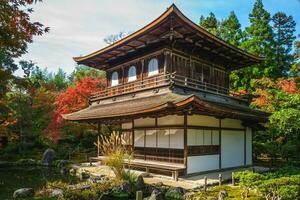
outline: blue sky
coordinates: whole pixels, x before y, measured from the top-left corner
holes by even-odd
[[[209,11],[215,13],[216,17],[220,19],[226,18],[230,11],[234,10],[243,27],[249,25],[248,16],[254,4],[254,0],[46,0],[42,3],[39,3],[33,6],[35,11],[32,16],[32,21],[40,21],[45,25],[50,27],[50,32],[40,37],[35,37],[33,43],[29,45],[28,53],[20,59],[31,60],[42,68],[47,68],[49,71],[56,72],[60,67],[69,74],[74,70],[75,64],[72,57],[87,54],[107,46],[102,40],[108,35],[117,33],[121,31],[130,32],[137,30],[153,20],[163,12],[173,3],[189,18],[197,24],[201,15],[208,15]],[[297,24],[297,34],[300,34],[300,0],[264,0],[263,2],[266,9],[272,14],[278,11],[282,11],[293,16]],[[16,73],[21,76],[21,70]]]

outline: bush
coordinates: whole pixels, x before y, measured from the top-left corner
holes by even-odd
[[[123,146],[122,144],[122,140],[118,132],[114,132],[109,136],[102,136],[101,139],[101,143],[99,147],[100,151],[106,158],[104,159],[104,163],[111,168],[111,169],[114,173],[117,179],[125,180],[125,168],[124,166],[125,164],[125,159],[130,160],[131,156],[131,153],[126,150]]]
[[[271,172],[263,174],[256,173],[249,171],[239,172],[235,174],[235,178],[239,181],[239,186],[244,187],[246,195],[241,195],[247,197],[250,190],[255,189],[263,195],[266,200],[277,199],[292,200],[299,199],[300,195],[300,169],[297,167],[291,166],[287,166],[274,171],[276,172]]]
[[[300,175],[293,175],[295,176],[277,178],[266,180],[261,183],[257,188],[265,197],[267,199],[277,199],[294,200],[300,197]]]

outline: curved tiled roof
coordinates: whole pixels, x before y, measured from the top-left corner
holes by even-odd
[[[148,35],[151,31],[160,29],[162,24],[171,23],[170,20],[176,18],[182,26],[183,26],[192,33],[197,34],[202,37],[207,41],[214,42],[219,48],[223,48],[227,51],[222,51],[222,53],[230,53],[235,55],[239,59],[245,61],[244,63],[248,65],[250,64],[257,63],[263,60],[263,58],[251,54],[228,43],[212,34],[203,28],[197,25],[186,17],[173,3],[163,14],[153,21],[139,30],[116,42],[106,47],[94,52],[87,55],[73,58],[77,63],[82,64],[90,65],[93,67],[92,63],[96,63],[96,61],[100,61],[105,60],[114,56],[118,56],[118,52],[126,45],[130,44],[130,46],[132,42],[138,42],[139,39]],[[111,53],[115,51],[117,54]]]
[[[221,116],[237,118],[251,119],[255,121],[266,121],[267,113],[255,110],[245,107],[241,107],[231,106],[220,104],[216,104],[213,102],[204,101],[195,95],[184,95],[168,92],[167,93],[159,94],[152,96],[120,101],[101,104],[94,104],[89,107],[73,113],[63,115],[63,119],[74,121],[91,121],[96,120],[101,121],[101,120],[105,121],[114,118],[119,119],[140,116],[142,113],[148,116],[152,114],[157,115],[161,112],[169,112],[181,110],[187,108],[187,106],[192,105],[197,108],[198,111],[204,112],[209,115]]]

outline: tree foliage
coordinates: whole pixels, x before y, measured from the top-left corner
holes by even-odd
[[[297,79],[293,78],[285,79],[281,78],[274,82],[269,78],[263,78],[255,81],[255,87],[256,89],[253,94],[256,95],[252,103],[254,107],[262,110],[272,112],[267,125],[267,130],[255,137],[255,145],[256,153],[265,153],[269,155],[274,159],[278,156],[288,159],[289,158],[300,158],[297,153],[300,149],[300,90],[297,84]]]
[[[89,77],[85,77],[75,82],[75,85],[69,87],[63,92],[58,95],[55,100],[55,110],[51,121],[48,126],[45,130],[45,134],[54,142],[61,138],[62,134],[60,128],[62,128],[64,121],[61,115],[77,111],[88,106],[88,99],[91,94],[102,89],[106,83],[105,79],[102,78],[98,79],[94,79]]]

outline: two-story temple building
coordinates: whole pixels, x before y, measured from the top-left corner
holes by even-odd
[[[247,100],[239,96],[231,94],[229,90],[229,75],[231,71],[262,62],[262,58],[250,54],[229,44],[195,24],[182,14],[175,5],[172,5],[160,16],[148,25],[120,40],[104,48],[85,56],[73,58],[77,63],[105,71],[107,75],[107,85],[105,90],[97,92],[90,97],[90,106],[80,111],[64,115],[66,120],[103,124],[120,124],[122,129],[122,136],[125,142],[134,152],[134,160],[131,165],[153,171],[170,171],[176,179],[179,174],[187,175],[216,170],[252,165],[252,130],[259,123],[267,121],[267,114],[256,110],[250,109]]]

